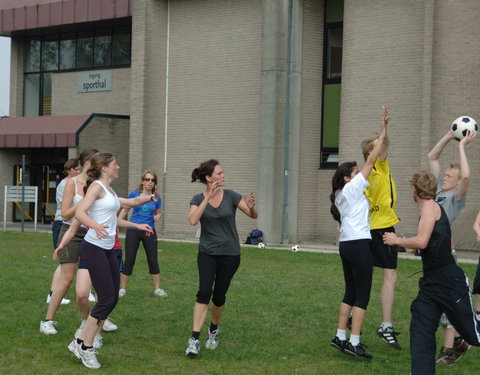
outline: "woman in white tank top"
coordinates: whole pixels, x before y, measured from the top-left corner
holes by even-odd
[[[130,199],[118,198],[109,184],[117,178],[119,167],[113,155],[108,153],[96,153],[91,160],[91,165],[88,171],[87,190],[84,199],[80,201],[75,212],[75,218],[82,224],[89,228],[81,246],[81,256],[86,264],[94,287],[97,292],[98,301],[90,313],[82,333],[69,344],[68,348],[87,368],[99,368],[100,366],[96,358],[96,352],[93,348],[93,341],[96,333],[117,303],[120,277],[116,255],[113,249],[114,241],[117,225],[126,226],[131,226],[129,222],[122,220],[117,223],[117,213],[122,206],[130,208],[157,199],[157,193],[147,196],[141,196]],[[152,229],[146,224],[138,224],[142,229],[153,233]],[[78,227],[78,223],[74,222],[71,228]],[[71,237],[70,233],[64,236]],[[62,246],[67,241],[62,241]]]

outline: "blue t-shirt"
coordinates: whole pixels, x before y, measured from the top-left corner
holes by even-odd
[[[161,208],[161,200],[159,196],[157,202],[151,201],[147,203],[133,208],[133,212],[131,218],[130,216],[130,221],[134,223],[141,224],[147,224],[151,226],[155,230],[154,218],[156,210]],[[134,198],[140,196],[140,193],[137,189],[129,193],[128,198]],[[129,229],[136,230],[138,229],[130,228]]]

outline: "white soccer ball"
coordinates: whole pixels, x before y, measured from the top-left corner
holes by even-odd
[[[257,244],[257,247],[260,248],[265,248],[265,244],[262,242],[261,242]]]
[[[292,246],[291,249],[292,252],[298,252],[300,250],[300,246],[296,244]]]
[[[476,134],[478,130],[478,126],[476,120],[471,117],[465,115],[459,117],[452,122],[451,128],[453,135],[459,140],[463,138],[467,135],[467,131],[474,132]]]

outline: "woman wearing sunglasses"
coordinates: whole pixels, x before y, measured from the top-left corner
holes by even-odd
[[[157,254],[157,237],[155,228],[155,224],[160,220],[161,214],[161,201],[159,197],[157,202],[152,201],[140,206],[134,207],[132,215],[129,221],[139,224],[147,224],[151,226],[154,231],[153,235],[148,234],[144,231],[128,228],[126,232],[125,243],[125,260],[121,274],[119,297],[122,297],[126,295],[127,284],[132,274],[138,249],[141,241],[145,250],[150,274],[154,285],[154,296],[167,297],[168,295],[164,290],[160,288],[160,272]],[[127,198],[132,198],[143,195],[149,196],[154,193],[158,182],[157,175],[152,171],[144,171],[141,182],[138,187],[129,194]],[[127,216],[129,209],[124,208],[120,211],[119,218],[123,219]]]

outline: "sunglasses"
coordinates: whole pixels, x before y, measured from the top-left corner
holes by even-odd
[[[155,183],[156,181],[156,179],[152,178],[143,178],[143,181],[151,182]]]

